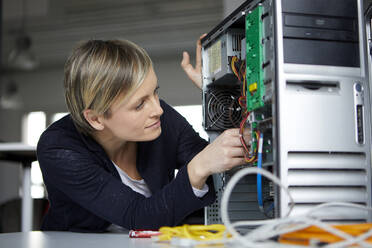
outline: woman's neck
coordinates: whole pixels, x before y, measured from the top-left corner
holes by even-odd
[[[137,148],[137,142],[129,141],[122,141],[114,138],[110,138],[106,136],[98,134],[93,135],[93,136],[97,142],[101,145],[110,159],[112,161],[121,169],[125,172],[133,179],[138,180],[142,179],[137,170],[136,164]]]

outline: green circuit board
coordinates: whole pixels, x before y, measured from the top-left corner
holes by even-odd
[[[252,111],[265,105],[264,104],[263,97],[265,93],[264,77],[263,66],[264,61],[263,46],[263,24],[262,17],[263,7],[259,6],[252,11],[246,14],[246,23],[245,27],[246,35],[246,98],[247,111]]]

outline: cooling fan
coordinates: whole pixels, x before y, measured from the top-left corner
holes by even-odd
[[[241,108],[239,104],[238,99],[240,95],[240,91],[238,89],[214,88],[210,88],[205,92],[204,105],[204,126],[205,130],[210,131],[223,131],[229,128],[238,127],[241,120],[242,114]]]

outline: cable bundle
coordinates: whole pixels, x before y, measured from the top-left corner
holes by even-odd
[[[363,210],[372,211],[372,209],[358,204],[336,202],[321,204],[313,208],[304,215],[292,217],[288,217],[291,212],[294,205],[293,199],[288,190],[280,181],[277,177],[265,170],[257,168],[245,168],[236,173],[230,180],[223,195],[221,205],[221,217],[224,225],[217,224],[204,226],[205,225],[186,225],[175,227],[162,227],[159,231],[163,234],[152,238],[157,241],[164,241],[176,246],[186,246],[222,244],[231,244],[237,247],[250,247],[255,248],[266,247],[310,247],[335,248],[348,247],[358,245],[358,247],[372,247],[372,223],[337,225],[331,225],[323,222],[316,217],[315,213],[321,209],[338,206],[353,208],[358,208]],[[254,221],[239,221],[231,224],[227,211],[229,198],[233,188],[240,179],[249,174],[260,174],[270,179],[281,187],[288,196],[290,200],[290,207],[284,218]],[[236,227],[257,226],[259,227],[244,235],[238,232]]]
[[[235,174],[230,180],[223,195],[221,203],[221,218],[226,227],[227,231],[233,235],[233,240],[243,247],[301,247],[305,244],[311,247],[319,247],[320,244],[324,248],[335,248],[346,247],[357,244],[363,247],[372,247],[372,223],[367,224],[347,225],[338,225],[334,226],[323,222],[313,214],[321,209],[338,206],[344,207],[355,208],[372,211],[372,209],[358,204],[334,202],[321,204],[313,208],[304,215],[292,217],[288,217],[294,205],[293,199],[288,190],[280,181],[277,177],[265,170],[257,168],[244,168]],[[228,214],[228,201],[233,188],[241,178],[249,174],[260,174],[268,178],[281,187],[288,196],[290,200],[290,207],[284,218],[256,221],[239,221],[231,224]],[[240,234],[236,229],[238,227],[246,227],[258,226],[257,228],[245,235]],[[309,239],[303,238],[305,233]],[[314,230],[319,232],[314,234]]]
[[[225,226],[221,224],[203,225],[188,225],[186,224],[182,226],[170,227],[166,226],[159,229],[160,235],[152,238],[159,242],[166,241],[170,241],[172,245],[185,246],[195,245],[200,243],[207,244],[212,244],[221,243],[221,240],[225,239],[224,235],[226,235],[226,230]],[[228,237],[232,237],[229,234]]]
[[[238,102],[242,109],[243,118],[239,126],[240,130],[240,138],[241,144],[242,144],[245,151],[245,153],[244,157],[246,162],[249,163],[256,162],[257,160],[257,150],[256,148],[252,148],[250,152],[249,146],[246,142],[244,138],[244,134],[245,124],[246,123],[250,113],[247,111],[246,104],[246,68],[245,61],[238,58],[239,57],[234,56],[231,59],[230,67],[234,74],[238,79],[241,83],[241,95],[238,99]],[[259,132],[255,132],[256,138],[258,142]]]
[[[325,230],[317,226],[312,225],[306,228],[292,232],[281,235],[278,242],[285,244],[308,245],[317,244],[321,245],[335,243],[343,241],[343,238],[339,236]],[[336,225],[332,225],[331,227],[354,237],[351,238],[359,237],[370,230],[372,230],[372,223],[364,223],[360,224],[352,224]],[[369,238],[364,239],[372,244],[372,236],[369,235]],[[349,237],[345,238],[349,240]]]

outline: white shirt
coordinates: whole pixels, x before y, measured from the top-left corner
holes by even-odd
[[[138,180],[133,179],[129,177],[127,173],[125,172],[113,162],[112,162],[114,165],[119,174],[123,184],[127,185],[129,187],[136,192],[139,193],[143,195],[147,198],[151,196],[152,194],[146,183],[144,179]],[[207,184],[204,184],[203,188],[199,189],[192,187],[193,191],[195,195],[196,196],[200,198],[202,197],[208,192],[209,188]]]
[[[126,185],[136,192],[141,194],[145,196],[147,198],[151,196],[152,194],[146,183],[144,179],[138,180],[133,179],[125,172],[113,162],[112,162],[114,165],[120,176],[122,183]],[[202,197],[208,192],[209,188],[207,184],[204,184],[203,188],[200,190],[193,187],[192,188],[195,195],[200,198]],[[128,231],[128,230],[120,226],[113,224],[111,224],[107,229],[107,231],[112,232],[124,232]]]

